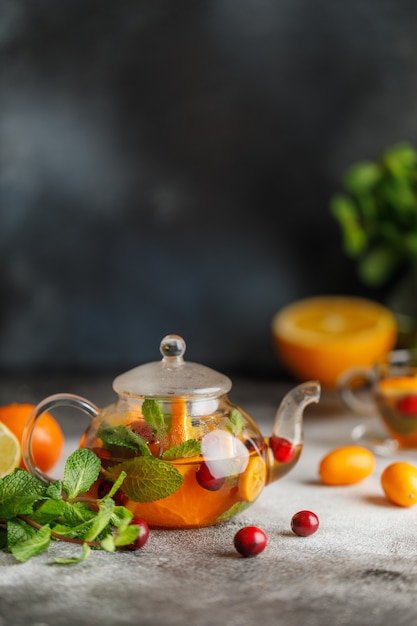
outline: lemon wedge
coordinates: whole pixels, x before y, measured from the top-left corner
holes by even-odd
[[[21,447],[18,439],[4,424],[0,422],[0,478],[1,478],[10,473],[21,464]]]

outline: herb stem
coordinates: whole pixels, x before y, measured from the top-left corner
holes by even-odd
[[[91,547],[96,547],[101,545],[101,543],[97,541],[88,541],[81,539],[71,538],[61,534],[51,531],[51,537],[58,540],[62,541],[81,545],[85,543]],[[39,530],[42,526],[38,523],[26,516],[17,516],[24,521],[29,525]]]

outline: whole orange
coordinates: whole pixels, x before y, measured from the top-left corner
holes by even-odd
[[[53,416],[48,413],[44,413],[37,421],[33,432],[32,441],[32,447],[33,455],[36,465],[44,472],[48,472],[60,459],[64,449],[64,435],[59,425]],[[5,406],[0,406],[0,421],[9,428],[21,442],[23,431],[27,421],[36,405],[21,403],[13,403]],[[23,459],[20,466],[26,468]]]
[[[407,507],[412,506],[417,504],[417,467],[407,462],[394,462],[385,468],[381,475],[381,485],[386,496],[391,502],[399,506]]]
[[[374,471],[375,465],[375,458],[373,453],[369,450],[361,446],[353,445],[349,445],[333,449],[321,459],[319,466],[319,474],[322,482],[327,485],[349,485],[357,483],[369,476]]]

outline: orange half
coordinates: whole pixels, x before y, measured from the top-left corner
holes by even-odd
[[[352,367],[368,367],[381,358],[395,346],[397,335],[397,324],[393,313],[383,305],[367,299],[344,296],[319,296],[296,302],[284,308],[275,315],[272,321],[272,333],[275,347],[279,357],[289,373],[299,380],[318,379],[324,387],[334,388],[341,373]]]

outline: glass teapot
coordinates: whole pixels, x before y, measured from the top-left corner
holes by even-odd
[[[320,384],[312,380],[299,385],[285,395],[277,411],[271,436],[263,437],[257,425],[245,411],[231,402],[228,396],[232,384],[229,378],[211,368],[184,360],[185,341],[177,335],[167,335],[160,344],[162,360],[141,365],[115,378],[113,388],[118,397],[114,403],[101,410],[85,398],[71,394],[55,394],[38,403],[28,421],[22,440],[24,460],[30,472],[45,482],[53,480],[36,466],[31,449],[32,434],[38,419],[45,412],[62,405],[77,407],[92,418],[78,445],[95,451],[101,462],[100,474],[87,496],[100,499],[110,490],[122,471],[127,474],[114,498],[116,503],[127,507],[136,516],[145,519],[151,528],[194,528],[213,525],[226,521],[252,504],[265,486],[287,474],[297,463],[303,447],[303,413],[305,406],[320,399]]]

